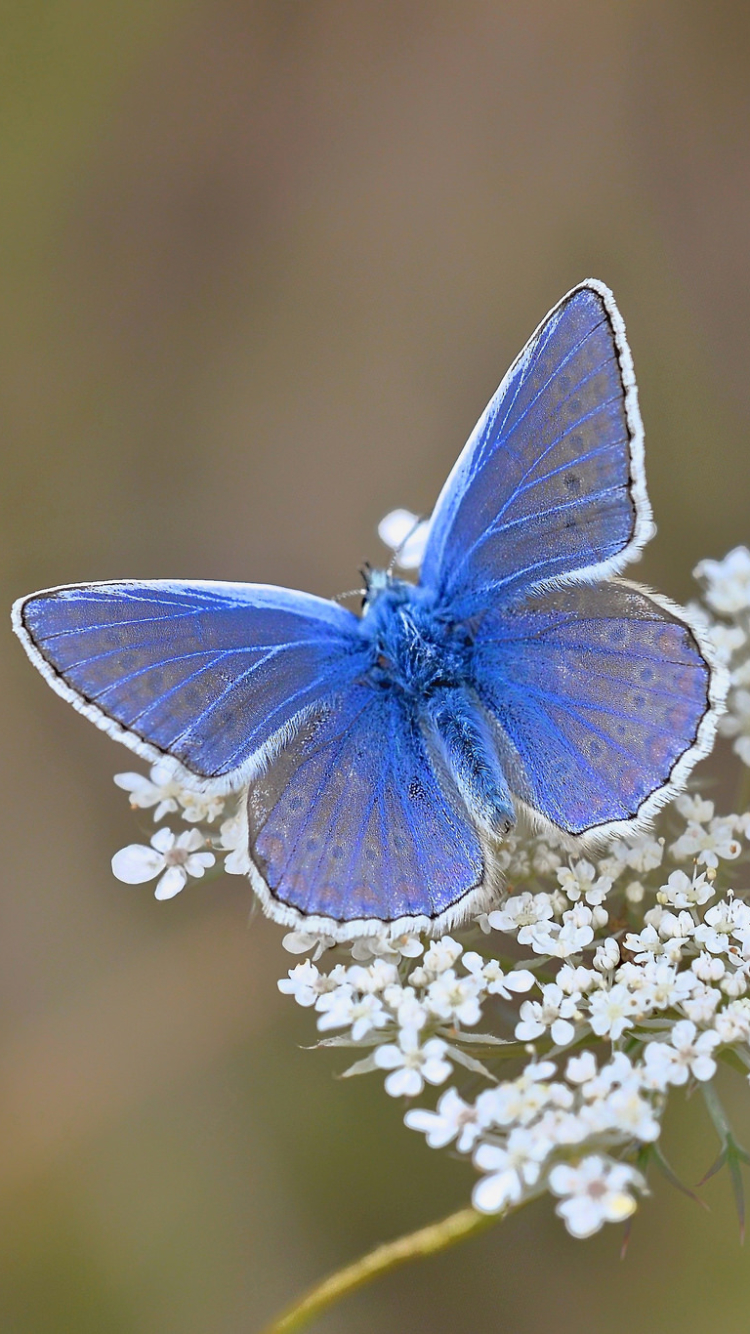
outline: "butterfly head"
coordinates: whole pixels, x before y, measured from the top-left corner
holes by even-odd
[[[361,571],[364,582],[362,609],[363,616],[369,612],[378,600],[386,596],[389,602],[403,602],[408,600],[413,589],[413,585],[394,577],[390,570],[374,569],[366,562]]]

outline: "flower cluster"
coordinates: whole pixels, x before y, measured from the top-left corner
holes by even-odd
[[[323,1044],[357,1047],[359,1058],[346,1074],[385,1071],[385,1089],[390,1096],[415,1098],[429,1085],[447,1086],[434,1109],[410,1106],[404,1120],[436,1149],[450,1144],[473,1160],[481,1175],[472,1194],[477,1210],[497,1213],[547,1190],[558,1198],[557,1210],[573,1235],[583,1236],[631,1214],[645,1185],[644,1166],[655,1149],[670,1088],[712,1081],[720,1055],[728,1051],[750,1071],[750,906],[730,889],[719,892],[719,881],[746,853],[747,816],[716,817],[712,801],[683,795],[662,824],[669,834],[628,837],[596,861],[571,859],[547,837],[509,838],[507,846],[509,892],[501,907],[478,919],[458,938],[388,940],[386,935],[356,942],[357,959],[322,969],[325,955],[338,960],[345,948],[295,931],[284,937],[287,949],[320,953],[293,966],[279,988],[316,1013]],[[451,1081],[466,1070],[486,1086],[469,1102]],[[521,1067],[511,1079],[501,1074],[511,1060]]]
[[[719,1060],[750,1076],[750,900],[745,878],[750,857],[750,813],[719,814],[711,800],[691,789],[662,812],[653,831],[633,834],[585,856],[575,855],[554,833],[512,833],[502,847],[505,893],[495,908],[440,939],[384,932],[346,944],[300,929],[287,932],[282,944],[297,960],[278,987],[314,1014],[320,1045],[355,1049],[346,1076],[379,1072],[389,1097],[409,1099],[404,1122],[436,1149],[448,1146],[471,1159],[478,1174],[472,1197],[476,1210],[497,1214],[548,1191],[570,1233],[581,1238],[633,1214],[652,1165],[674,1179],[659,1145],[663,1116],[672,1089],[702,1089],[737,1190],[744,1154],[729,1129],[713,1082]],[[156,898],[169,898],[206,873],[247,873],[248,858],[241,814],[245,793],[216,798],[190,790],[159,764],[148,775],[122,774],[116,780],[137,810],[152,810],[159,826],[148,844],[131,844],[113,857],[114,874],[130,884],[156,880]],[[744,765],[750,765],[750,553],[743,548],[697,567],[706,602],[692,607],[731,674],[730,706],[720,725]],[[397,515],[386,539],[419,545],[424,535],[410,515]],[[414,553],[407,547],[399,558],[408,565]]]
[[[723,735],[734,738],[733,749],[745,765],[750,766],[750,551],[745,546],[734,548],[722,561],[706,560],[699,563],[693,574],[704,584],[704,600],[711,612],[696,604],[691,607],[713,639],[719,657],[730,670],[730,689],[727,712],[720,721],[719,730]]]

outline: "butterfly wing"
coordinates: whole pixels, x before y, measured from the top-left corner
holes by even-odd
[[[264,773],[251,783],[248,801],[249,844],[254,885],[270,914],[289,923],[304,919],[308,929],[336,930],[335,924],[391,923],[428,925],[438,918],[449,919],[452,907],[482,884],[485,863],[479,839],[452,780],[429,747],[415,715],[400,694],[375,688],[362,679],[342,695],[313,710]]]
[[[683,611],[631,584],[615,581],[606,584],[572,586],[530,593],[509,608],[491,611],[482,619],[475,643],[475,687],[496,726],[495,733],[509,787],[515,796],[564,832],[575,835],[591,830],[613,834],[648,816],[681,787],[697,759],[708,749],[723,688],[722,674],[710,672],[697,633],[685,623]]]
[[[239,785],[263,758],[266,748],[283,742],[300,715],[353,680],[361,666],[362,648],[355,615],[334,603],[302,593],[262,585],[130,581],[67,587],[34,594],[16,604],[13,623],[30,657],[56,691],[102,728],[151,761],[170,756],[187,774],[219,791]]]
[[[586,572],[588,578],[615,572],[637,553],[653,531],[643,472],[643,435],[632,365],[622,321],[611,293],[603,284],[590,280],[568,294],[546,317],[506,376],[474,430],[440,496],[433,517],[422,567],[421,582],[434,588],[442,599],[467,613],[486,604],[487,597],[506,600],[522,589],[550,579]]]

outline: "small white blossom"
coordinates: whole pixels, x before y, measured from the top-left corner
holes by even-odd
[[[384,1007],[380,998],[372,994],[358,996],[352,993],[348,986],[344,985],[320,997],[316,1007],[319,1012],[318,1028],[321,1032],[350,1026],[352,1039],[356,1042],[360,1041],[372,1031],[385,1027],[390,1021],[390,1016]]]
[[[720,614],[731,616],[746,609],[750,603],[750,552],[745,546],[739,546],[730,551],[722,561],[707,559],[703,560],[695,567],[694,576],[706,583],[705,597],[707,602],[712,609]]]
[[[219,846],[228,853],[224,861],[224,871],[229,874],[247,874],[251,865],[248,847],[248,839],[247,818],[244,810],[238,810],[235,814],[221,824],[219,832]]]
[[[717,867],[720,859],[729,860],[737,858],[741,851],[741,844],[733,834],[732,823],[720,818],[714,818],[707,829],[694,822],[689,822],[685,831],[670,848],[671,854],[677,860],[693,859],[697,862],[713,868]]]
[[[317,962],[327,950],[333,947],[336,943],[334,938],[306,932],[301,930],[295,930],[285,934],[282,939],[282,946],[289,953],[295,954],[312,953],[313,962]]]
[[[196,828],[177,835],[163,827],[156,832],[150,841],[151,846],[132,844],[118,851],[112,859],[112,869],[115,877],[128,884],[143,883],[159,876],[154,896],[160,900],[170,899],[183,889],[189,877],[201,878],[207,868],[214,865],[215,859],[213,852],[205,851],[205,838]]]
[[[641,903],[645,895],[645,888],[641,882],[636,880],[629,882],[624,891],[626,900],[632,905],[637,905]]]
[[[484,1213],[496,1213],[521,1199],[527,1186],[532,1186],[538,1181],[541,1163],[553,1147],[552,1142],[545,1137],[528,1129],[517,1127],[511,1131],[505,1147],[481,1143],[474,1153],[474,1164],[482,1171],[490,1173],[475,1185],[471,1201],[477,1210]]]
[[[387,958],[410,957],[418,957],[423,951],[423,946],[418,936],[409,933],[396,937],[389,936],[385,931],[377,935],[357,938],[352,944],[351,948],[352,956],[356,961],[367,962],[372,958],[383,957]]]
[[[590,1022],[593,1032],[601,1037],[607,1036],[613,1041],[617,1040],[627,1028],[632,1027],[636,1004],[633,996],[626,986],[617,982],[611,989],[596,992],[590,999]]]
[[[719,981],[723,976],[726,970],[725,962],[719,957],[704,951],[691,963],[691,970],[702,982],[709,983]]]
[[[592,907],[601,905],[612,886],[612,878],[607,876],[597,877],[596,869],[589,861],[581,860],[570,866],[562,866],[556,871],[559,884],[570,901],[576,903],[582,898]]]
[[[717,1014],[714,1020],[714,1028],[721,1042],[725,1044],[732,1044],[737,1042],[750,1043],[750,1001],[744,999],[734,1000],[722,1011]]]
[[[635,1211],[636,1203],[630,1192],[635,1188],[643,1188],[643,1179],[635,1169],[625,1164],[615,1163],[598,1155],[589,1155],[576,1166],[557,1164],[549,1174],[549,1185],[553,1193],[563,1198],[556,1211],[564,1220],[568,1230],[574,1237],[587,1237],[598,1231],[605,1222],[622,1222]]]
[[[664,850],[663,841],[658,841],[648,834],[629,837],[627,841],[622,841],[615,846],[614,853],[615,859],[639,874],[645,874],[657,868],[662,863]]]
[[[350,967],[346,974],[347,982],[354,990],[363,994],[377,994],[398,983],[398,970],[395,965],[381,958],[377,958],[369,966],[355,965]]]
[[[417,569],[421,564],[429,533],[429,520],[421,519],[406,509],[395,509],[386,515],[378,524],[378,533],[382,542],[397,554],[397,563],[403,569]]]
[[[528,969],[520,968],[505,973],[496,959],[485,960],[476,952],[466,952],[462,958],[462,963],[482,984],[488,994],[501,996],[503,999],[510,1000],[512,994],[526,993],[535,985],[536,979]]]
[[[488,916],[489,925],[495,930],[510,934],[516,934],[520,944],[532,944],[534,927],[547,922],[554,916],[549,894],[524,892],[520,895],[508,898],[502,908],[491,912]]]
[[[384,994],[384,1000],[396,1017],[399,1028],[404,1029],[410,1029],[417,1033],[426,1025],[429,1015],[427,1008],[418,998],[414,987],[410,986],[402,987],[398,985],[394,985],[387,988]]]
[[[277,981],[278,988],[282,993],[292,995],[297,1003],[305,1008],[315,1004],[320,994],[319,987],[321,976],[317,968],[310,960],[306,960],[288,971],[288,978]]]
[[[520,1008],[520,1019],[515,1028],[515,1036],[518,1041],[529,1042],[542,1036],[549,1030],[553,1042],[558,1046],[566,1046],[575,1039],[575,1025],[569,1021],[577,1016],[576,1001],[565,995],[557,984],[548,984],[542,988],[542,999],[538,1001],[525,1001]]]
[[[398,1045],[388,1044],[377,1047],[373,1054],[375,1063],[379,1068],[391,1071],[385,1081],[386,1092],[392,1097],[415,1096],[422,1092],[425,1082],[436,1085],[443,1083],[451,1072],[452,1067],[446,1058],[448,1051],[446,1043],[438,1038],[431,1038],[421,1047],[418,1038],[411,1028],[400,1032]]]
[[[426,975],[436,976],[453,967],[463,951],[463,946],[450,936],[445,936],[437,940],[433,941],[425,953],[422,962],[422,967]]]
[[[473,976],[459,978],[453,969],[446,969],[428,987],[425,999],[429,1011],[438,1018],[468,1026],[476,1025],[481,1016],[481,1008],[479,1002],[481,991],[481,983]]]
[[[167,814],[175,813],[179,810],[182,785],[174,778],[172,766],[164,763],[159,763],[151,767],[150,777],[134,772],[119,773],[114,776],[114,784],[130,793],[130,806],[135,809],[146,809],[154,807],[154,819],[158,822]]]
[[[609,937],[596,948],[593,960],[593,967],[600,972],[606,972],[614,970],[620,964],[620,952],[619,945],[616,939]]]
[[[699,1081],[706,1081],[712,1078],[716,1070],[716,1064],[712,1054],[720,1039],[716,1032],[708,1031],[699,1034],[695,1024],[690,1019],[676,1022],[670,1033],[670,1041],[654,1041],[648,1044],[644,1057],[646,1072],[656,1088],[664,1089],[669,1084],[680,1085],[686,1082],[690,1073]]]
[[[462,1100],[454,1088],[450,1088],[440,1096],[435,1112],[420,1108],[411,1109],[405,1114],[404,1121],[407,1126],[425,1134],[427,1144],[432,1148],[441,1148],[455,1140],[458,1151],[464,1153],[470,1152],[483,1126],[477,1107],[473,1107]]]
[[[666,884],[659,889],[658,898],[660,903],[667,904],[680,910],[688,910],[696,906],[701,906],[715,895],[715,890],[707,878],[705,873],[698,874],[694,873],[692,879],[679,869],[670,874]]]

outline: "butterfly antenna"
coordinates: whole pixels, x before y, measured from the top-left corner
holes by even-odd
[[[336,603],[341,603],[346,599],[356,597],[364,598],[366,594],[366,588],[357,588],[346,592],[335,595],[331,600]]]
[[[404,549],[411,538],[424,520],[424,516],[417,516],[413,524],[401,542],[395,550],[387,568],[388,575],[391,575],[398,562],[401,553]]]

